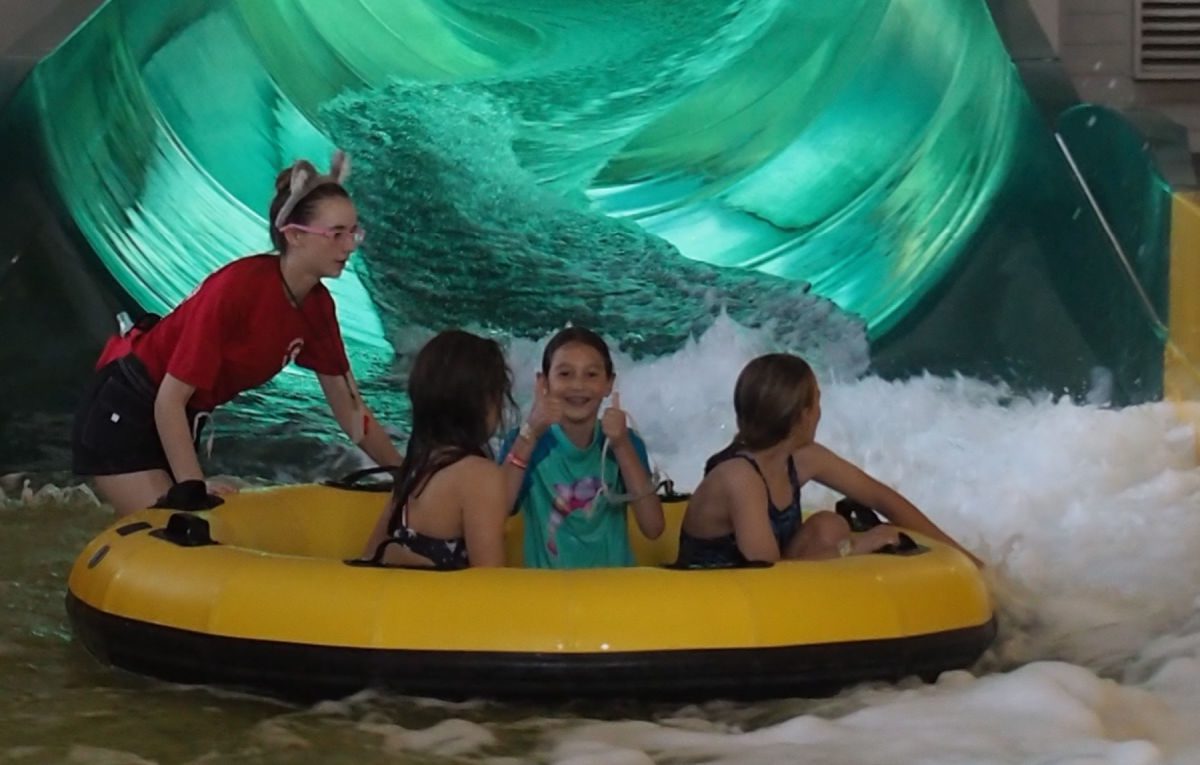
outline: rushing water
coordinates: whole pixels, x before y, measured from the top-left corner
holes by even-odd
[[[853,381],[826,380],[820,439],[901,490],[983,558],[1000,607],[1001,631],[996,644],[973,670],[947,673],[936,684],[860,685],[830,699],[662,706],[570,703],[543,708],[481,701],[455,705],[372,693],[304,708],[210,689],[171,686],[101,666],[72,641],[62,602],[66,573],[75,554],[112,516],[81,486],[68,487],[55,474],[5,476],[0,549],[0,762],[142,763],[535,762],[574,763],[818,762],[839,763],[1200,763],[1200,612],[1196,584],[1200,579],[1200,480],[1190,427],[1180,425],[1168,403],[1112,410],[1045,396],[1017,397],[1000,387],[968,379],[920,378],[894,383],[870,377]],[[697,342],[655,361],[618,360],[618,386],[662,467],[685,486],[694,484],[703,458],[729,435],[731,383],[745,360],[773,346],[772,335],[721,320]],[[536,346],[517,342],[510,350],[527,398]],[[288,477],[336,472],[328,458],[287,468]],[[806,506],[822,506],[832,498],[815,487],[805,492]],[[239,452],[238,438],[225,436],[217,447]],[[418,618],[437,618],[433,608],[413,611]]]

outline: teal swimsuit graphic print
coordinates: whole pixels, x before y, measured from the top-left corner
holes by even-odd
[[[595,509],[594,505],[598,502],[602,483],[599,476],[590,476],[569,484],[563,483],[554,485],[555,497],[553,505],[554,509],[547,520],[547,551],[554,557],[558,557],[557,530],[565,519],[574,513],[582,510],[590,515]]]

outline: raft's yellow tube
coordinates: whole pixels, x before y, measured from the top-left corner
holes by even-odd
[[[813,660],[825,685],[838,680],[837,663],[851,667],[846,679],[936,672],[935,654],[914,663],[922,639],[952,667],[976,658],[994,634],[992,603],[978,571],[958,550],[917,537],[929,550],[914,556],[874,555],[819,562],[783,562],[767,568],[691,571],[662,568],[675,557],[683,504],[666,504],[667,529],[657,541],[645,540],[631,523],[630,532],[639,567],[558,571],[514,567],[446,572],[347,565],[359,556],[387,495],[310,485],[242,492],[215,510],[194,515],[207,521],[216,544],[186,547],[161,537],[172,511],[148,510],[120,520],[85,547],[70,574],[68,599],[72,616],[90,648],[113,663],[170,678],[271,687],[274,681],[254,678],[254,666],[238,669],[237,646],[250,646],[260,666],[272,647],[303,648],[313,662],[385,665],[419,658],[435,676],[441,661],[498,677],[456,677],[461,691],[375,674],[328,686],[349,690],[366,683],[441,695],[505,695],[498,676],[521,675],[514,692],[588,693],[588,675],[608,687],[625,667],[634,693],[640,676],[655,690],[739,691],[738,677],[702,679],[687,666],[748,665],[774,684]],[[179,641],[227,666],[205,673],[204,658],[137,656]],[[509,560],[520,560],[521,528],[519,516],[509,523]],[[857,666],[854,646],[871,646],[871,672]],[[182,661],[190,666],[186,673],[159,665]],[[654,675],[665,663],[675,667],[667,678]],[[547,686],[535,681],[539,666],[545,668]],[[797,658],[807,647],[825,657]]]

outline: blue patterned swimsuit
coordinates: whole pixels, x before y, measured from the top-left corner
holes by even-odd
[[[749,455],[742,453],[728,453],[711,458],[706,466],[706,474],[723,461],[740,458],[746,460],[760,476],[767,493],[767,509],[772,530],[781,551],[785,548],[800,528],[802,521],[800,494],[800,484],[793,458],[789,455],[787,465],[789,481],[792,489],[792,500],[785,508],[777,508],[771,500],[769,486],[757,462]],[[748,561],[738,548],[736,537],[733,533],[713,538],[701,538],[692,536],[681,530],[678,557],[675,566],[690,568],[719,568],[745,565]]]

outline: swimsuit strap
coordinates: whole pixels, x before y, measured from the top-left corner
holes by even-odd
[[[407,499],[398,512],[393,511],[390,515],[387,526],[387,533],[390,535],[394,534],[398,529],[407,528]]]
[[[394,536],[389,533],[379,544],[376,548],[374,553],[369,560],[371,564],[383,566],[382,562],[385,549],[390,544],[396,544],[403,547],[403,540]]]
[[[794,457],[789,454],[788,463],[788,473],[789,479],[792,489],[792,499],[791,506],[799,506],[800,498],[801,486],[795,464]]]
[[[768,501],[767,505],[769,513],[776,514],[780,512],[771,498],[770,487],[764,474],[754,458],[749,455],[742,453],[731,454],[731,458],[741,458],[747,461],[751,465],[762,480]],[[789,469],[789,479],[794,475],[794,469]],[[789,466],[791,466],[791,460],[789,456]]]
[[[390,544],[398,544],[405,548],[404,540],[411,532],[408,526],[407,519],[408,502],[406,501],[401,507],[399,512],[392,512],[387,525],[387,533],[384,539],[378,546],[372,561],[381,565],[384,549]]]
[[[736,458],[744,459],[751,465],[762,481],[766,492],[768,501],[767,505],[769,513],[774,516],[786,512],[790,509],[799,507],[801,485],[793,456],[789,455],[787,464],[789,483],[792,489],[791,501],[788,507],[781,510],[776,507],[771,497],[770,487],[764,474],[754,458],[748,454],[741,452],[736,452],[723,455],[714,463],[707,466],[708,471],[714,468],[721,462]]]

